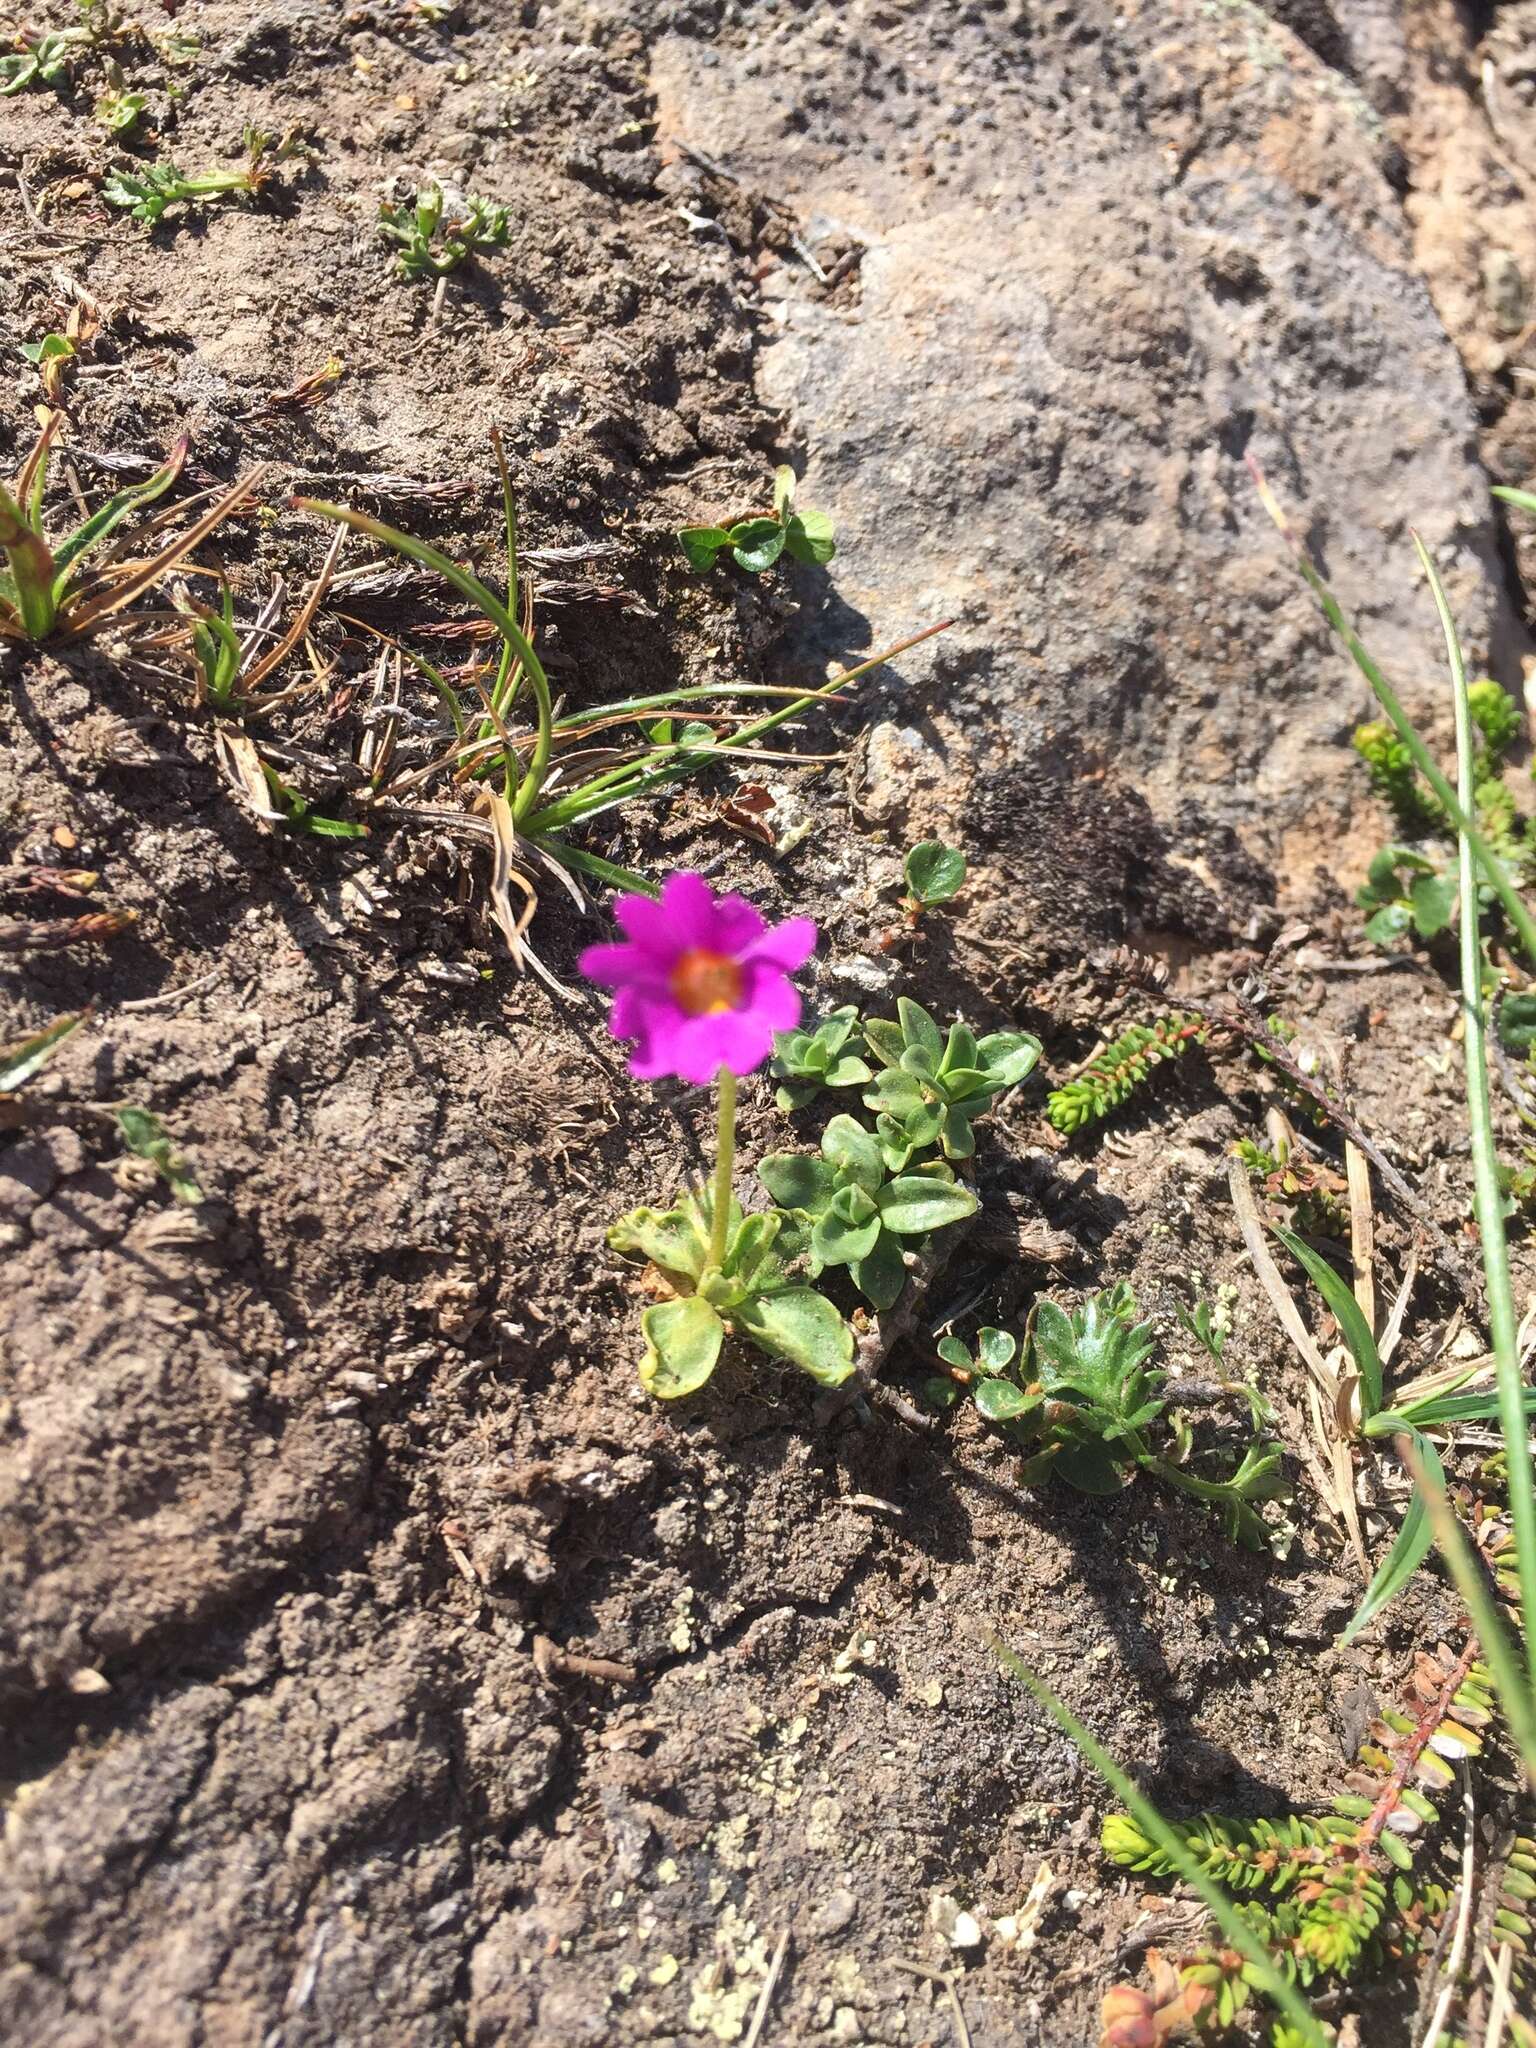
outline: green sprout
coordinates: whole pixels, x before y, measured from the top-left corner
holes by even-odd
[[[0,549],[6,564],[0,575],[0,638],[36,643],[55,635],[66,640],[86,634],[152,586],[236,508],[256,479],[249,475],[216,502],[195,524],[156,553],[144,559],[117,560],[93,575],[82,573],[85,560],[135,511],[159,498],[179,476],[190,443],[183,436],[164,466],[143,483],[120,490],[62,541],[51,545],[42,531],[42,504],[51,448],[64,415],[52,413],[24,462],[13,491],[0,483]]]
[[[712,1253],[712,1191],[681,1197],[670,1211],[639,1208],[609,1228],[608,1243],[616,1250],[646,1258],[678,1293],[678,1298],[647,1308],[641,1320],[647,1346],[639,1374],[642,1384],[659,1399],[676,1399],[698,1391],[713,1374],[728,1327],[767,1355],[796,1365],[825,1387],[839,1385],[853,1369],[853,1334],[834,1304],[823,1294],[793,1280],[779,1238],[787,1218],[777,1210],[746,1216],[732,1199],[723,1259]]]
[[[786,1084],[776,1089],[775,1100],[781,1110],[788,1111],[805,1106],[825,1088],[846,1087],[867,1084],[874,1076],[865,1060],[843,1049],[860,1022],[857,1006],[847,1004],[833,1011],[812,1028],[775,1033],[770,1075]]]
[[[900,998],[897,1020],[870,1020],[863,1033],[881,1068],[863,1102],[877,1113],[876,1127],[887,1166],[899,1173],[915,1153],[937,1142],[948,1159],[968,1159],[974,1152],[973,1120],[986,1113],[997,1095],[1026,1078],[1040,1057],[1041,1043],[1028,1033],[998,1032],[978,1039],[958,1020],[945,1037],[928,1012],[910,999]]]
[[[0,1046],[0,1098],[12,1095],[34,1076],[52,1056],[57,1047],[76,1030],[88,1015],[88,1010],[63,1014],[47,1026],[16,1041]]]
[[[18,35],[16,49],[0,57],[0,97],[14,96],[33,86],[57,86],[67,79],[72,54],[87,38],[83,30],[66,30],[45,33],[35,38]]]
[[[913,847],[906,855],[903,866],[907,890],[903,905],[910,922],[916,925],[925,911],[953,900],[963,885],[968,871],[964,853],[939,841],[924,841]]]
[[[148,104],[148,95],[117,84],[108,87],[96,100],[95,117],[112,135],[125,136],[131,134]]]
[[[1412,848],[1395,845],[1376,853],[1369,866],[1367,881],[1356,891],[1356,905],[1373,913],[1365,924],[1365,936],[1374,944],[1386,946],[1409,932],[1427,943],[1448,928],[1456,905],[1457,885],[1454,874]]]
[[[713,567],[721,551],[729,549],[738,566],[751,573],[761,573],[772,567],[784,552],[807,564],[822,565],[832,560],[836,552],[833,523],[827,514],[812,510],[798,512],[794,510],[795,475],[787,464],[776,469],[772,514],[750,514],[728,526],[702,525],[679,529],[677,540],[692,569],[704,573]]]
[[[381,202],[378,223],[379,234],[399,247],[395,268],[402,278],[445,277],[473,254],[506,245],[509,233],[509,210],[480,198],[453,195],[452,206],[443,186],[433,182],[420,189],[410,205]]]
[[[1138,1321],[1131,1291],[1122,1285],[1093,1296],[1070,1313],[1047,1297],[1035,1309],[1027,1350],[1022,1355],[1006,1332],[984,1331],[973,1358],[952,1338],[940,1343],[939,1354],[970,1393],[980,1416],[1002,1429],[1027,1452],[1024,1475],[1034,1483],[1055,1475],[1089,1495],[1117,1494],[1142,1470],[1220,1515],[1229,1538],[1251,1548],[1263,1548],[1269,1538],[1259,1504],[1286,1496],[1279,1451],[1256,1440],[1247,1445],[1237,1466],[1223,1477],[1207,1477],[1190,1468],[1193,1436],[1182,1415],[1163,1394],[1164,1370],[1148,1365],[1156,1346],[1151,1325]]]
[[[204,1199],[202,1190],[174,1149],[173,1142],[159,1118],[143,1108],[124,1104],[113,1112],[119,1131],[129,1151],[149,1161],[167,1183],[176,1200],[186,1206],[198,1206]]]
[[[255,197],[272,181],[278,165],[292,158],[312,154],[294,129],[279,140],[268,132],[248,125],[242,133],[248,160],[243,169],[186,176],[169,158],[148,166],[122,165],[109,171],[101,187],[107,203],[152,226],[158,223],[172,204],[193,204],[228,195],[242,198]]]
[[[957,1183],[952,1169],[942,1161],[927,1162],[891,1179],[879,1139],[848,1114],[831,1119],[821,1139],[821,1156],[783,1153],[769,1155],[759,1164],[759,1178],[776,1204],[794,1218],[795,1230],[781,1232],[781,1244],[806,1251],[813,1280],[827,1267],[847,1266],[854,1284],[880,1312],[890,1307],[899,1296],[907,1276],[901,1240],[922,1240],[937,1230],[975,1214],[979,1205],[974,1191]]]

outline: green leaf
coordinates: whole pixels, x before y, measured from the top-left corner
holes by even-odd
[[[812,1237],[812,1252],[824,1265],[840,1265],[867,1258],[872,1252],[881,1230],[881,1221],[872,1199],[864,1189],[854,1185],[840,1188],[816,1224]]]
[[[754,1344],[771,1355],[788,1359],[826,1387],[840,1384],[853,1370],[853,1333],[832,1303],[823,1295],[808,1287],[786,1289],[750,1299],[734,1312],[734,1320]]]
[[[909,998],[901,997],[897,1001],[898,1018],[904,1046],[908,1048],[921,1047],[931,1055],[936,1067],[943,1054],[944,1041],[937,1024],[927,1011]]]
[[[883,1162],[877,1137],[851,1116],[842,1113],[830,1120],[823,1134],[821,1144],[826,1160],[871,1195],[878,1190],[884,1178]]]
[[[906,1268],[897,1239],[883,1228],[873,1249],[867,1257],[850,1263],[848,1270],[853,1283],[878,1312],[882,1312],[892,1306],[901,1294],[906,1282]]]
[[[975,1214],[979,1205],[975,1193],[968,1187],[926,1175],[911,1175],[894,1179],[881,1188],[876,1198],[884,1227],[899,1235],[921,1235],[950,1225]]]
[[[901,1026],[892,1019],[869,1019],[863,1026],[864,1037],[884,1069],[895,1069],[899,1067],[906,1042]]]
[[[828,514],[817,510],[808,509],[802,513],[792,514],[785,525],[785,546],[793,557],[810,565],[823,565],[833,559],[836,553],[833,522]]]
[[[1494,1420],[1500,1415],[1499,1395],[1495,1392],[1464,1394],[1451,1394],[1410,1402],[1401,1412],[1402,1423],[1415,1428],[1440,1427],[1460,1422]],[[1524,1389],[1522,1404],[1527,1415],[1536,1415],[1536,1387]]]
[[[708,1260],[708,1234],[692,1204],[661,1213],[644,1206],[618,1219],[607,1231],[607,1243],[617,1252],[641,1255],[667,1274],[685,1276],[697,1282]]]
[[[938,1134],[946,1157],[952,1159],[962,1159],[974,1156],[975,1140],[969,1116],[963,1106],[950,1106],[943,1113]]]
[[[676,538],[691,568],[699,572],[706,572],[712,568],[720,551],[731,545],[731,535],[724,529],[708,525],[679,529]]]
[[[1272,1232],[1311,1277],[1337,1321],[1341,1335],[1350,1352],[1361,1381],[1362,1418],[1367,1421],[1381,1409],[1383,1398],[1383,1370],[1375,1340],[1352,1292],[1331,1266],[1291,1231],[1273,1224]]]
[[[758,1178],[775,1203],[786,1209],[798,1209],[819,1217],[836,1192],[837,1178],[834,1168],[825,1160],[811,1154],[770,1154],[759,1163]]]
[[[973,1391],[977,1410],[986,1420],[1000,1424],[1015,1420],[1040,1406],[1040,1395],[1028,1395],[1012,1381],[999,1378],[982,1379]]]
[[[747,1288],[761,1287],[771,1267],[776,1278],[779,1270],[773,1257],[776,1243],[784,1218],[779,1210],[746,1216],[730,1235],[724,1262],[724,1270]]]
[[[1368,919],[1364,927],[1364,934],[1371,943],[1385,947],[1408,932],[1411,920],[1411,908],[1406,902],[1392,902]]]
[[[774,477],[773,504],[774,516],[781,524],[785,522],[792,506],[796,487],[796,478],[793,468],[787,464],[776,467]]]
[[[158,1117],[137,1106],[125,1105],[115,1111],[115,1119],[125,1144],[131,1152],[148,1160],[166,1181],[175,1199],[187,1206],[198,1206],[204,1199],[201,1189],[173,1148],[172,1140]]]
[[[41,1068],[59,1045],[84,1021],[87,1011],[64,1014],[44,1028],[0,1049],[0,1095],[17,1090]]]
[[[865,1084],[872,1079],[872,1071],[866,1062],[854,1055],[844,1055],[827,1068],[825,1079],[826,1085],[830,1087],[845,1087]]]
[[[1360,1605],[1340,1638],[1340,1648],[1346,1645],[1403,1590],[1434,1543],[1434,1531],[1420,1489],[1416,1486],[1393,1546],[1373,1578]],[[1416,1455],[1435,1485],[1443,1490],[1445,1479],[1442,1462],[1430,1441],[1414,1431],[1407,1431]]]
[[[979,1063],[985,1071],[988,1088],[994,1092],[1016,1085],[1029,1076],[1041,1056],[1042,1048],[1040,1040],[1031,1034],[1019,1032],[998,1032],[982,1037],[977,1047]]]
[[[1155,1346],[1148,1324],[1132,1324],[1116,1311],[1112,1295],[1101,1293],[1090,1298],[1069,1316],[1049,1298],[1038,1304],[1034,1333],[1036,1372],[1047,1393],[1080,1393],[1108,1418],[1123,1421],[1143,1404],[1146,1376],[1143,1369]]]
[[[658,1399],[673,1400],[692,1394],[705,1385],[715,1369],[725,1333],[722,1321],[710,1305],[695,1295],[647,1308],[641,1319],[647,1349],[639,1369],[641,1384]]]
[[[1498,1015],[1498,1031],[1500,1040],[1505,1049],[1521,1057],[1528,1057],[1536,1041],[1536,992],[1508,993],[1500,1005]]]
[[[978,1333],[976,1361],[979,1370],[989,1374],[1003,1373],[1012,1362],[1017,1352],[1017,1341],[1013,1335],[991,1326],[980,1328]]]
[[[784,548],[785,536],[783,527],[775,520],[760,518],[741,522],[732,529],[729,536],[734,559],[741,568],[752,573],[761,573],[774,565]]]
[[[1073,1441],[1062,1444],[1051,1469],[1076,1489],[1095,1496],[1108,1496],[1123,1491],[1135,1468],[1121,1465],[1102,1444]]]
[[[900,1067],[884,1068],[875,1078],[871,1088],[864,1098],[865,1106],[904,1117],[924,1108],[924,1095],[918,1079]]]
[[[953,899],[964,883],[967,867],[965,854],[939,841],[924,841],[909,850],[904,862],[904,874],[912,900],[923,908],[932,907]]]
[[[1447,873],[1443,875],[1422,876],[1415,880],[1409,892],[1414,926],[1419,936],[1426,940],[1433,938],[1448,926],[1457,900],[1458,886],[1454,875]]]
[[[951,1334],[939,1340],[936,1347],[939,1356],[957,1369],[969,1372],[972,1368],[972,1359],[962,1340]]]

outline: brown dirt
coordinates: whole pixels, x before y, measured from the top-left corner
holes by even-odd
[[[1096,1853],[1104,1796],[1071,1747],[998,1671],[989,1637],[1018,1647],[1170,1810],[1268,1811],[1337,1786],[1352,1687],[1385,1685],[1446,1613],[1428,1582],[1350,1653],[1331,1647],[1358,1581],[1304,1485],[1284,1561],[1230,1551],[1193,1507],[1142,1484],[1110,1504],[1020,1488],[1004,1450],[977,1427],[817,1426],[803,1382],[733,1360],[698,1401],[660,1411],[634,1382],[636,1288],[603,1243],[612,1215],[698,1172],[707,1112],[687,1091],[630,1086],[593,998],[515,976],[486,913],[480,855],[426,827],[340,844],[267,833],[230,790],[182,675],[126,665],[108,645],[73,659],[0,657],[0,864],[69,859],[138,922],[113,941],[6,957],[0,1042],[86,1004],[96,1012],[30,1091],[37,1117],[1,1142],[0,1688],[12,1714],[0,2007],[38,2048],[607,2043],[742,2038],[780,1934],[794,1942],[764,2041],[942,2041],[946,2006],[890,1958],[955,1961],[927,1920],[935,1893],[1005,1916],[1047,1862],[1055,1879],[1032,1947],[994,1939],[969,1958],[961,1997],[977,2044],[1085,2044],[1141,1898]],[[679,520],[756,501],[774,461],[818,446],[793,378],[761,374],[779,330],[855,319],[859,266],[823,286],[793,247],[810,218],[750,183],[713,195],[721,232],[689,223],[698,164],[657,146],[656,49],[676,108],[679,48],[741,54],[737,9],[472,8],[433,28],[401,8],[209,2],[175,14],[202,42],[164,131],[184,166],[237,156],[241,124],[302,128],[319,153],[260,208],[217,207],[146,236],[103,208],[89,87],[0,101],[0,323],[20,340],[57,326],[76,278],[109,310],[95,362],[74,387],[65,442],[87,497],[112,487],[102,455],[152,456],[189,430],[194,488],[269,464],[262,496],[346,494],[494,569],[501,557],[485,429],[505,433],[553,677],[577,705],[683,680],[798,675],[923,625],[971,572],[964,546],[907,581],[883,555],[765,581],[687,575],[669,537]],[[1184,781],[1184,744],[1239,663],[1183,605],[1148,672],[1122,665],[1146,592],[1064,660],[992,633],[987,609],[804,735],[854,761],[772,773],[816,831],[780,856],[729,834],[704,788],[595,833],[592,850],[654,869],[691,864],[822,924],[818,1000],[894,997],[1041,1030],[1059,1076],[1118,1011],[1091,954],[1130,939],[1172,959],[1179,989],[1210,993],[1259,963],[1287,902],[1305,907],[1324,955],[1353,948],[1356,922],[1337,879],[1381,830],[1340,747],[1339,679],[1299,603],[1280,621],[1249,565],[1242,660],[1273,660],[1270,720],[1306,719],[1317,781],[1271,789],[1261,743]],[[980,1168],[987,1220],[942,1276],[933,1318],[1018,1315],[1037,1291],[1129,1280],[1179,1355],[1172,1300],[1234,1282],[1237,1357],[1297,1428],[1299,1376],[1243,1263],[1223,1191],[1227,1150],[1270,1099],[1251,1065],[1194,1058],[1100,1142],[1064,1148],[1045,1127],[1038,1082],[990,1126]],[[1456,1231],[1467,1213],[1450,995],[1431,967],[1337,976],[1280,965],[1275,1000],[1347,1052],[1358,1114]],[[381,178],[425,167],[514,204],[513,247],[433,292],[390,279],[372,226]],[[373,648],[332,606],[316,633],[336,677],[272,722],[308,795],[344,807]],[[974,858],[962,906],[908,951],[884,951],[902,845],[942,828]],[[313,521],[262,513],[219,537],[246,604],[313,575],[323,539]],[[93,1106],[131,1099],[165,1119],[208,1199],[180,1210]],[[1180,374],[1150,286],[1144,336],[1113,369],[1139,436]],[[1516,624],[1481,502],[1459,565],[1485,647]],[[1346,60],[1331,9],[1275,6],[1299,80]],[[1419,294],[1398,345],[1455,417],[1458,374]],[[562,981],[601,924],[550,893],[535,942]],[[455,615],[422,584],[344,606],[384,630]],[[979,76],[997,59],[996,9],[968,8],[940,55]],[[1409,1359],[1426,1352],[1457,1298],[1435,1273],[1421,1282]],[[268,402],[336,353],[347,374],[312,412]],[[1081,608],[1092,535],[1053,558],[1054,605]],[[891,7],[867,25],[899,55],[933,39],[923,13]],[[552,1668],[539,1640],[634,1669],[625,1684]],[[744,1157],[784,1140],[765,1089],[748,1093]],[[3,433],[20,450],[36,389],[22,376],[3,395]],[[1178,525],[1191,478],[1164,478],[1145,519]],[[903,148],[893,89],[869,161]],[[1387,207],[1374,138],[1351,171]],[[1402,224],[1370,230],[1401,263]],[[1189,516],[1214,550],[1221,512]]]

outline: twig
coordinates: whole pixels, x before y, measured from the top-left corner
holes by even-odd
[[[535,1635],[532,1648],[532,1661],[540,1676],[546,1678],[569,1675],[601,1679],[620,1684],[635,1684],[639,1675],[635,1667],[611,1660],[591,1657],[566,1651],[545,1635]]]
[[[1375,1250],[1375,1226],[1368,1161],[1352,1142],[1346,1141],[1345,1153],[1350,1215],[1351,1249],[1356,1300],[1373,1335],[1377,1326],[1374,1272]]]
[[[1465,1824],[1461,1879],[1458,1886],[1455,1931],[1450,1953],[1444,1964],[1444,1984],[1431,2016],[1420,2037],[1420,2048],[1434,2048],[1444,2030],[1457,1990],[1469,1936],[1474,1895],[1475,1859],[1474,1804],[1471,1777],[1463,1760],[1461,1768],[1463,1805]],[[1445,1925],[1451,1924],[1447,1914]]]
[[[780,1936],[755,2008],[749,2030],[744,2042],[744,2048],[758,2048],[788,1951],[789,1933],[787,1929]]]
[[[220,970],[215,969],[192,981],[178,984],[155,995],[123,1002],[118,1006],[122,1011],[137,1012],[165,1006],[179,1001],[206,988],[219,978]]]
[[[955,1987],[955,1974],[937,1969],[922,1963],[898,1957],[888,1958],[890,1966],[939,1985],[945,1991],[954,2021],[956,2048],[973,2048],[972,2040]]]

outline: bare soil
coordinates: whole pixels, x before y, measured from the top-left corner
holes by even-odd
[[[675,1411],[635,1382],[637,1282],[605,1248],[621,1210],[669,1195],[703,1163],[708,1105],[629,1080],[573,961],[607,920],[549,889],[530,936],[563,991],[516,973],[487,911],[484,854],[442,821],[376,819],[366,841],[274,833],[223,775],[183,669],[89,652],[0,656],[0,864],[11,914],[63,923],[79,906],[24,889],[16,869],[99,870],[93,903],[137,914],[100,945],[35,937],[0,957],[0,1043],[91,1006],[0,1145],[0,1688],[8,1711],[6,1863],[0,1876],[4,2011],[37,2048],[569,2047],[745,2037],[779,1938],[791,1937],[763,2042],[954,2040],[948,2005],[893,1958],[963,1969],[963,2010],[976,2044],[1090,2043],[1109,1983],[1136,1973],[1143,1897],[1096,1850],[1105,1796],[1072,1747],[998,1669],[1000,1636],[1052,1683],[1168,1810],[1258,1813],[1337,1790],[1368,1696],[1396,1684],[1409,1654],[1455,1618],[1429,1577],[1348,1653],[1333,1643],[1360,1581],[1299,1468],[1282,1558],[1231,1550],[1192,1504],[1140,1483],[1111,1503],[1020,1487],[1012,1458],[974,1422],[821,1424],[794,1374],[730,1358],[705,1394]],[[1334,426],[1421,481],[1479,652],[1514,685],[1525,641],[1513,549],[1494,525],[1482,461],[1516,464],[1529,388],[1512,342],[1465,373],[1415,268],[1403,164],[1432,158],[1365,119],[1366,56],[1333,10],[530,5],[458,9],[440,25],[403,6],[189,0],[171,25],[200,39],[180,68],[138,51],[164,150],[188,168],[235,160],[248,122],[315,145],[249,208],[220,203],[146,233],[105,207],[89,68],[63,92],[0,100],[0,434],[14,467],[38,398],[14,345],[58,327],[78,284],[107,310],[94,358],[72,382],[54,519],[183,432],[194,449],[179,497],[263,465],[261,509],[220,533],[247,618],[278,578],[293,604],[316,572],[327,535],[288,494],[342,497],[501,574],[498,501],[486,430],[502,429],[555,685],[575,707],[677,682],[819,680],[851,658],[957,611],[959,625],[795,730],[821,763],[773,764],[780,847],[761,847],[721,816],[731,777],[603,822],[590,850],[653,871],[693,866],[823,930],[812,1003],[899,995],[1045,1038],[1047,1073],[985,1130],[981,1221],[941,1275],[929,1322],[1019,1319],[1045,1290],[1129,1282],[1180,1360],[1174,1300],[1236,1288],[1232,1356],[1304,1442],[1300,1373],[1240,1252],[1224,1190],[1231,1145],[1259,1133],[1273,1085],[1251,1061],[1191,1056],[1102,1136],[1067,1145],[1043,1116],[1042,1092],[1156,999],[1093,964],[1129,942],[1163,959],[1169,1002],[1264,971],[1273,1002],[1341,1061],[1359,1119],[1466,1243],[1468,1173],[1443,960],[1316,964],[1366,956],[1348,890],[1386,829],[1344,741],[1361,699],[1260,528],[1230,516],[1246,433],[1161,410],[1219,382],[1223,326],[1256,290],[1233,228],[1210,225],[1216,268],[1182,327],[1168,281],[1197,268],[1183,216],[1164,240],[1129,144],[1162,154],[1175,32],[1209,57],[1199,118],[1223,129],[1217,76],[1328,112],[1308,147],[1347,154],[1320,207],[1344,255],[1395,281],[1369,345],[1314,311],[1277,346],[1307,363],[1358,346],[1294,459],[1321,490]],[[1069,332],[1076,287],[1059,263],[1100,199],[1044,226],[1072,180],[1040,188],[1029,292],[1060,293],[1022,467],[946,324],[986,268],[954,242],[955,298],[935,292],[946,222],[968,219],[997,145],[988,78],[1043,153],[1072,96],[1049,82],[1094,64],[1092,189],[1104,198],[1102,301]],[[335,593],[315,623],[323,685],[260,726],[322,808],[349,811],[376,655],[370,631],[415,634],[460,615],[428,578]],[[672,538],[678,524],[760,503],[774,462],[839,514],[846,551],[828,570],[691,576]],[[396,279],[373,225],[382,179],[446,176],[511,206],[509,249],[430,287]],[[955,913],[885,945],[902,853],[936,830],[972,857]],[[207,1199],[177,1206],[98,1106],[132,1101],[172,1132]],[[1390,557],[1409,589],[1394,511],[1359,539],[1331,527],[1368,611],[1402,612],[1374,580]],[[1454,1279],[1426,1262],[1403,1367],[1430,1356],[1460,1305]],[[1366,2039],[1406,2042],[1412,1987],[1366,1998]],[[952,1895],[990,1930],[958,1954],[933,1931],[930,1902]],[[786,1141],[765,1085],[747,1091],[747,1161]],[[758,104],[763,165],[705,130]],[[1396,1276],[1411,1220],[1377,1187],[1385,1274]],[[1103,431],[1093,472],[1048,446],[1058,405],[1073,434]],[[281,398],[333,355],[345,373],[308,409]],[[878,495],[906,418],[919,472]],[[921,234],[893,226],[892,181],[922,194]],[[814,208],[826,159],[848,166],[840,210]],[[1208,441],[1148,481],[1153,443]],[[1046,1897],[1027,1943],[991,1923]]]

